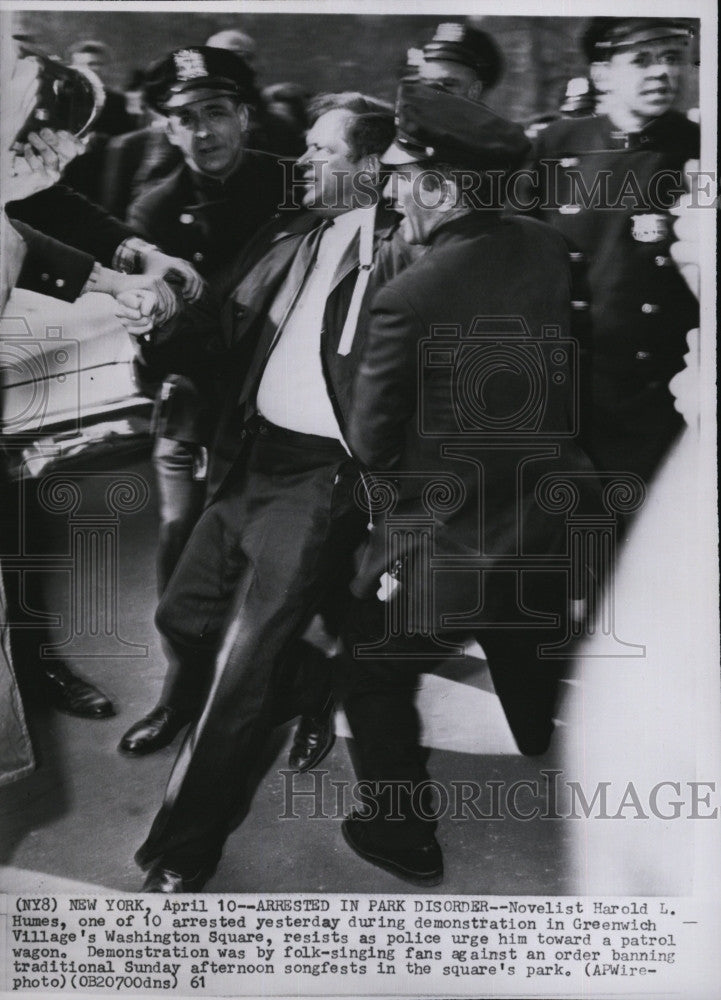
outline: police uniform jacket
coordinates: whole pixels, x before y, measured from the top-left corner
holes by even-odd
[[[128,224],[168,254],[188,260],[209,283],[233,261],[262,226],[277,210],[283,199],[284,181],[281,169],[274,157],[247,152],[239,168],[223,182],[201,175],[183,163],[167,177],[141,195],[128,209]],[[193,360],[189,367],[181,359],[166,355],[166,365],[148,367],[136,361],[138,381],[147,395],[155,396],[162,381],[171,376],[157,399],[155,427],[165,437],[207,445],[217,419],[216,366],[211,359]]]
[[[442,584],[445,611],[470,611],[478,604],[479,556],[488,571],[522,554],[538,558],[561,551],[565,545],[565,514],[542,505],[535,493],[545,476],[572,477],[581,493],[593,492],[594,472],[575,439],[576,353],[570,339],[570,277],[565,242],[543,222],[486,211],[464,215],[440,226],[432,235],[429,250],[407,270],[383,287],[373,301],[365,350],[355,381],[348,433],[349,444],[370,472],[369,504],[376,512],[363,564],[353,588],[360,597],[373,594],[384,571],[403,579],[424,571],[412,562],[419,553],[412,529],[393,553],[388,549],[384,530],[394,522],[434,521],[433,555],[465,558],[468,572],[456,571]],[[486,595],[485,614],[494,614],[494,596]]]
[[[212,281],[213,275],[235,257],[261,227],[277,210],[283,199],[284,179],[276,159],[265,154],[247,153],[238,169],[224,182],[207,177],[182,164],[154,187],[141,195],[128,209],[128,224],[143,237],[170,255],[180,257],[192,263],[202,276]]]
[[[117,247],[125,240],[139,234],[82,196],[63,184],[56,184],[24,199],[8,203],[5,210],[12,221],[18,220],[52,238],[93,256],[102,265],[110,267]],[[40,288],[33,290],[44,291]]]
[[[588,298],[574,301],[575,310],[590,310],[592,337],[593,409],[592,435],[599,447],[599,459],[605,467],[618,456],[628,468],[644,471],[654,464],[681,423],[666,385],[683,366],[687,332],[698,324],[698,304],[671,260],[672,218],[667,211],[683,191],[682,170],[686,160],[699,156],[699,126],[671,110],[632,135],[617,131],[606,115],[554,122],[538,137],[535,161],[540,216],[565,236],[569,243],[573,268],[587,268]],[[604,447],[604,438],[612,433],[615,440]]]
[[[16,283],[20,287],[72,303],[79,296],[91,273],[94,263],[94,257],[52,238],[16,220],[12,225],[24,242],[26,251]]]
[[[323,221],[312,213],[304,212],[276,217],[255,238],[244,253],[224,273],[216,277],[216,293],[206,295],[200,303],[188,307],[155,336],[153,343],[143,349],[149,363],[169,351],[189,368],[199,356],[211,356],[225,373],[224,393],[225,406],[211,454],[208,499],[212,499],[241,454],[247,437],[247,424],[253,414],[256,393],[277,332],[268,314],[298,253],[307,252],[307,238]],[[338,266],[326,304],[320,341],[323,370],[329,395],[341,432],[347,427],[353,380],[366,338],[370,300],[379,287],[410,264],[413,253],[397,232],[398,216],[379,207],[375,222],[373,268],[361,307],[350,353],[340,355],[338,348],[359,271],[359,236],[352,240]]]

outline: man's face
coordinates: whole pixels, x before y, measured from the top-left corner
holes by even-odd
[[[422,60],[418,68],[418,78],[422,81],[439,88],[449,93],[475,100],[479,99],[483,90],[483,85],[474,71],[470,67],[452,61],[440,60],[434,60],[428,61]]]
[[[410,163],[395,168],[389,178],[383,192],[384,197],[390,202],[392,208],[402,216],[399,230],[406,242],[412,245],[425,245],[431,234],[444,218],[438,207],[443,195],[438,186],[438,175],[431,170],[416,163]]]
[[[612,114],[614,109],[630,114],[642,123],[646,123],[666,112],[673,104],[680,90],[686,63],[686,54],[684,46],[675,44],[670,40],[661,40],[653,42],[645,42],[615,53],[608,62],[603,64],[599,80],[600,88],[606,95],[604,106]]]
[[[174,110],[168,120],[168,136],[172,144],[179,148],[187,164],[206,176],[222,180],[226,179],[240,163],[245,146],[245,132],[248,118],[245,106],[226,96],[218,96],[193,102]]]
[[[353,181],[361,168],[361,162],[353,160],[351,150],[345,138],[347,126],[353,117],[352,113],[338,108],[321,115],[306,135],[306,150],[297,162],[304,175],[305,190],[302,199],[303,206],[327,217],[335,216],[356,207]]]

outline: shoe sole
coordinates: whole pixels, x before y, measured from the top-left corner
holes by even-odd
[[[295,767],[289,762],[289,767],[297,773],[303,773],[312,770],[320,764],[330,752],[334,745],[336,740],[335,734],[332,734],[331,738],[322,751],[316,758],[300,767]]]
[[[358,856],[376,866],[396,876],[409,883],[423,887],[428,887],[441,884],[444,875],[443,871],[432,873],[426,876],[419,873],[412,873],[386,859],[359,848],[353,841],[344,823],[340,829],[346,843],[354,852]]]

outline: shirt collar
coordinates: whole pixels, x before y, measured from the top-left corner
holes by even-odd
[[[345,234],[350,238],[353,233],[360,228],[362,220],[365,218],[365,214],[371,209],[363,208],[356,208],[337,216],[330,220],[333,224],[333,231],[340,235]]]

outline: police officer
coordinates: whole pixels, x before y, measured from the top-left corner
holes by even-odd
[[[476,100],[497,84],[503,72],[503,62],[500,50],[489,34],[473,26],[467,19],[465,22],[444,22],[438,25],[431,40],[420,49],[411,49],[408,54],[409,74],[430,85],[454,94]]]
[[[546,558],[560,554],[565,544],[558,513],[542,502],[543,481],[579,482],[578,504],[595,504],[590,463],[576,443],[571,422],[570,277],[565,242],[550,227],[530,218],[505,217],[491,190],[491,177],[518,167],[530,148],[521,128],[479,104],[414,81],[403,81],[397,97],[395,139],[380,161],[394,170],[385,191],[402,217],[400,233],[411,245],[427,248],[413,264],[383,285],[373,300],[363,358],[355,374],[347,442],[389,499],[380,502],[352,588],[355,595],[342,631],[346,653],[336,674],[357,750],[358,774],[369,809],[349,815],[342,827],[347,844],[361,857],[409,881],[429,886],[441,880],[443,867],[432,808],[427,800],[428,782],[414,702],[418,673],[446,657],[449,643],[470,634],[482,644],[497,693],[521,753],[542,755],[549,746],[560,663],[551,652],[568,605],[565,585]],[[540,379],[531,404],[529,358],[548,374]],[[434,574],[428,553],[435,559],[458,568]],[[519,594],[534,616],[524,621],[516,602]],[[523,561],[533,551],[533,572],[524,572]],[[428,523],[432,511],[432,534],[422,537]]]
[[[129,208],[129,226],[171,253],[192,262],[211,287],[217,286],[222,269],[236,259],[244,246],[281,203],[285,180],[276,158],[245,148],[248,124],[257,99],[253,71],[236,52],[204,46],[176,50],[149,70],[146,85],[148,103],[165,118],[168,138],[184,157],[179,167]],[[161,523],[158,556],[158,584],[162,593],[204,504],[205,494],[204,469],[206,448],[214,430],[218,372],[212,364],[200,368],[195,360],[185,365],[177,354],[147,348],[139,369],[148,391],[158,389],[157,434],[154,458],[158,480]],[[168,744],[187,721],[188,706],[179,707],[178,684],[169,672],[159,706],[124,734],[120,750],[131,755],[150,753]]]
[[[632,471],[647,479],[654,472],[682,423],[667,385],[683,364],[687,331],[697,325],[697,306],[670,256],[671,220],[668,211],[684,189],[683,170],[687,160],[698,157],[699,128],[672,107],[683,84],[691,33],[687,21],[658,18],[593,18],[583,38],[593,83],[600,96],[598,115],[553,123],[539,135],[536,148],[537,202],[540,214],[567,238],[576,267],[586,269],[589,295],[574,301],[574,309],[590,316],[592,336],[591,391],[586,416],[586,446],[600,468],[610,471]]]

